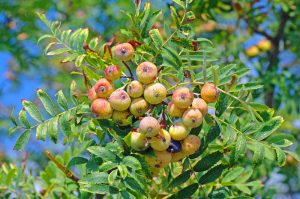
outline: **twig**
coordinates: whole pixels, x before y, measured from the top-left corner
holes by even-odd
[[[134,79],[134,77],[132,72],[130,68],[126,62],[124,61],[121,62],[126,66],[126,67],[130,74],[130,77],[133,81]]]
[[[82,69],[83,79],[84,77],[84,82],[86,90],[86,93],[89,93],[88,82],[87,81],[87,77],[85,73],[84,69]]]

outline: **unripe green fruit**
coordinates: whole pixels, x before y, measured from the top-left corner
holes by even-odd
[[[95,101],[93,100],[97,99],[97,94],[94,89],[94,85],[89,91],[88,93],[88,97],[90,101]]]
[[[119,79],[121,75],[121,68],[119,66],[111,65],[112,66],[107,66],[105,70],[104,71],[106,79],[112,81]]]
[[[139,82],[146,84],[152,83],[156,80],[158,73],[157,68],[153,63],[149,62],[144,62],[137,66],[136,70],[136,74]]]
[[[159,83],[152,83],[145,88],[144,93],[144,97],[148,103],[153,104],[158,104],[162,102],[166,97],[167,91],[164,85],[163,85]]]
[[[131,103],[131,99],[127,93],[123,90],[121,89],[117,89],[119,90],[115,90],[110,96],[108,100],[110,103],[113,109],[119,111],[123,111],[129,108],[129,107]]]
[[[172,160],[170,161],[175,162],[176,162],[181,160],[188,155],[182,151],[179,152],[170,154],[172,155]]]
[[[145,156],[145,160],[146,160],[150,167],[155,168],[163,168],[167,166],[171,162],[172,156],[171,154],[166,151],[155,151],[154,150],[155,156]]]
[[[149,105],[145,99],[143,98],[137,98],[133,99],[131,104],[130,107],[130,111],[133,115],[137,117],[139,116],[143,116],[145,114],[149,107]]]
[[[199,109],[202,114],[202,116],[205,116],[207,114],[208,108],[207,104],[203,99],[199,98],[194,98],[193,102],[192,103],[192,108]]]
[[[145,135],[147,137],[152,137],[157,135],[161,129],[159,122],[153,117],[145,117],[140,121],[139,128],[139,133],[141,133]]]
[[[133,57],[134,53],[134,49],[131,44],[127,43],[122,43],[117,45],[116,45],[113,50],[114,57],[121,61],[128,61]]]
[[[177,123],[171,126],[169,130],[170,134],[172,139],[175,140],[179,141],[184,139],[189,134],[190,130],[191,129],[189,129],[181,122],[179,123]]]
[[[174,91],[172,97],[172,101],[178,108],[182,108],[183,109],[187,108],[191,105],[194,98],[193,92],[188,88],[184,87],[183,88],[179,88]]]
[[[173,102],[169,102],[167,109],[167,114],[168,112],[169,116],[174,117],[182,117],[183,114],[186,109],[182,109],[177,107]]]
[[[127,93],[128,93],[130,97],[135,98],[137,98],[143,95],[144,90],[143,86],[140,82],[135,80],[135,81],[130,82],[127,87]]]
[[[214,85],[216,84],[210,83],[205,83],[202,88],[201,91],[201,97],[204,101],[208,103],[212,103],[217,101],[219,96],[219,92],[216,86]]]
[[[158,135],[154,137],[151,138],[150,143],[152,148],[157,151],[162,151],[166,150],[169,146],[171,141],[171,137],[169,133],[169,132],[165,131],[167,130],[161,129]]]
[[[143,134],[136,132],[131,132],[130,140],[130,144],[131,148],[132,148],[137,151],[142,151],[146,150],[149,146],[149,144],[147,138]]]
[[[101,98],[108,98],[110,96],[114,89],[113,88],[112,84],[107,79],[103,78],[101,79],[96,83],[94,87],[95,91],[96,92],[98,97]]]
[[[199,127],[202,123],[203,117],[201,113],[198,109],[188,108],[190,109],[187,109],[184,113],[182,117],[182,122],[183,120],[184,125],[190,128],[194,128]]]
[[[201,144],[201,142],[198,136],[194,135],[189,135],[183,140],[182,145],[182,152],[188,155],[190,155],[196,152],[199,148]]]
[[[114,110],[112,116],[112,120],[115,122],[120,126],[127,126],[132,124],[132,116],[130,112],[128,111],[118,111]]]
[[[91,112],[95,113],[97,114],[99,119],[107,119],[111,118],[113,111],[113,110],[109,102],[105,99],[100,98],[95,100],[94,100],[91,105]]]

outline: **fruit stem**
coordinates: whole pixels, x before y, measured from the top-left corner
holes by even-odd
[[[134,80],[133,74],[130,68],[126,62],[124,61],[121,62],[126,66],[126,67],[130,74],[131,81],[132,80]]]
[[[83,79],[84,77],[84,82],[86,90],[86,93],[90,92],[89,91],[87,79],[87,77],[85,73],[84,69],[82,69]]]
[[[205,84],[206,80],[206,53],[204,50],[203,55],[203,72],[202,70],[203,74],[203,81]]]
[[[166,91],[168,91],[172,90],[178,87],[179,86],[190,84],[193,85],[202,85],[205,83],[201,82],[181,82],[183,83],[179,83],[171,87]]]

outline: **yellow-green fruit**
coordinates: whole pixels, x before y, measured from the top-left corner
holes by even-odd
[[[190,130],[181,122],[179,123],[177,123],[171,126],[169,130],[170,134],[172,139],[175,140],[179,141],[184,139],[189,134]]]
[[[147,137],[152,137],[157,135],[161,129],[159,122],[153,117],[144,117],[140,122],[139,126],[139,130],[138,131],[143,134]]]
[[[163,129],[161,129],[158,135],[154,137],[151,138],[150,143],[151,147],[155,150],[158,151],[162,151],[166,150],[169,146],[171,141],[171,137],[168,131],[167,131]]]
[[[184,87],[183,88],[179,88],[174,91],[172,97],[172,101],[175,105],[176,107],[184,109],[189,107],[191,105],[194,98],[193,92],[188,88]]]
[[[259,48],[256,46],[252,46],[246,49],[246,55],[250,57],[253,57],[259,54]]]
[[[270,49],[271,49],[272,45],[272,44],[269,40],[265,39],[263,40],[262,40],[257,44],[258,48],[264,51],[266,51]]]
[[[172,155],[172,161],[171,159],[172,162],[176,162],[181,160],[188,155],[186,154],[182,151],[179,152],[170,154]]]
[[[95,84],[94,89],[97,94],[98,97],[101,98],[108,98],[110,96],[114,89],[113,90],[113,85],[108,80],[104,78],[103,78],[99,80],[97,80],[99,81]]]
[[[109,102],[105,99],[100,98],[95,100],[94,100],[91,105],[91,112],[96,113],[99,119],[107,119],[111,118],[113,111],[113,110]]]
[[[148,103],[156,105],[157,104],[161,103],[166,97],[167,91],[164,85],[163,85],[159,83],[154,83],[147,86],[144,91],[144,97]]]
[[[194,128],[199,127],[202,123],[203,117],[200,111],[199,110],[199,109],[198,109],[191,108],[187,109],[184,113],[182,117],[183,124],[188,127],[190,128]]]
[[[207,103],[212,103],[217,101],[219,97],[219,92],[216,86],[214,85],[216,84],[210,83],[205,83],[202,88],[201,91],[201,98]]]
[[[149,146],[147,138],[143,134],[136,132],[131,132],[130,140],[130,144],[131,148],[132,148],[137,151],[142,151],[146,150]]]
[[[116,45],[113,49],[113,53],[115,58],[119,59],[121,61],[128,61],[133,57],[134,53],[134,49],[131,44],[127,43],[123,43]]]
[[[167,108],[167,112],[169,116],[174,117],[182,117],[183,114],[186,109],[184,109],[178,108],[172,101],[170,102],[169,103]]]
[[[127,89],[127,93],[128,93],[130,97],[135,98],[141,97],[143,95],[144,91],[143,85],[138,81],[134,80],[135,81],[132,81],[128,84]]]
[[[143,116],[145,114],[149,107],[149,105],[145,99],[143,98],[137,98],[133,99],[131,104],[130,107],[130,111],[133,115],[137,117],[139,116]]]
[[[132,116],[130,112],[126,110],[127,111],[120,111],[114,110],[112,116],[112,120],[115,122],[120,126],[127,126],[131,124],[132,122]]]
[[[108,100],[110,103],[113,109],[119,111],[123,111],[128,109],[131,103],[131,99],[129,95],[123,90],[121,89],[117,89],[119,90],[115,90],[110,96]]]
[[[196,152],[199,148],[201,144],[201,142],[198,136],[194,135],[189,135],[183,140],[182,145],[182,152],[188,155],[190,155]]]
[[[152,83],[156,80],[158,73],[157,68],[153,63],[149,62],[144,62],[137,66],[136,71],[137,78],[139,82],[146,84]]]
[[[150,155],[145,156],[145,160],[146,160],[150,167],[155,168],[163,168],[167,166],[171,162],[172,156],[171,154],[166,151],[154,151],[155,155],[156,156],[148,156]]]
[[[192,103],[192,108],[199,109],[202,114],[202,116],[205,116],[207,114],[208,110],[208,106],[207,104],[203,99],[199,98],[194,98],[193,102]]]

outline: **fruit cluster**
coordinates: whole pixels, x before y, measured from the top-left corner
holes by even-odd
[[[119,79],[121,76],[121,68],[115,65],[107,66],[104,72],[106,77],[99,80],[89,91],[88,96],[92,102],[91,107],[91,111],[97,115],[99,119],[111,119],[120,126],[127,126],[132,125],[132,117],[141,120],[137,129],[132,129],[130,133],[130,147],[136,151],[144,151],[150,148],[154,151],[155,156],[146,155],[145,158],[151,168],[156,169],[164,168],[172,161],[178,161],[187,156],[196,152],[200,146],[200,140],[198,136],[193,135],[189,135],[192,128],[199,127],[202,123],[203,118],[208,110],[207,103],[215,102],[218,98],[218,91],[215,85],[211,83],[205,83],[201,90],[201,98],[193,96],[200,96],[194,93],[187,87],[179,87],[171,95],[171,101],[168,103],[167,94],[167,89],[163,84],[156,82],[159,73],[156,65],[150,62],[143,62],[136,67],[136,76],[137,80],[132,80],[124,87],[114,90],[112,81]],[[174,118],[174,122],[168,130],[163,118],[160,123],[159,120],[151,116],[151,108],[161,104],[167,104],[167,112],[168,116]],[[129,61],[134,54],[134,48],[128,43],[115,45],[113,52],[114,56],[121,61]]]

